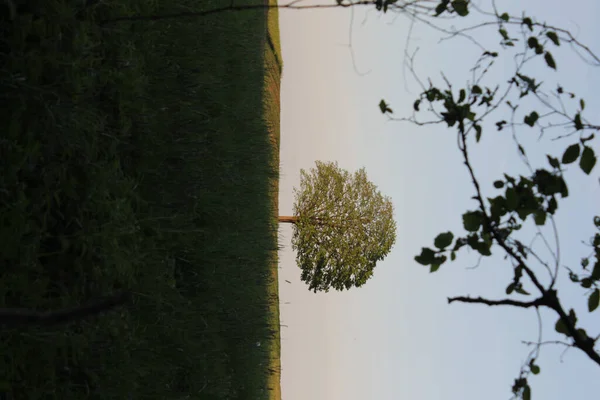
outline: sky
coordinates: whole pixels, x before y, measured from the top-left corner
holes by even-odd
[[[349,10],[279,11],[283,67],[281,98],[281,150],[280,215],[292,214],[293,188],[299,185],[300,169],[313,168],[315,160],[332,161],[351,171],[363,167],[382,193],[393,198],[398,241],[387,258],[378,264],[374,275],[366,286],[345,291],[313,294],[301,280],[291,247],[291,227],[282,225],[279,279],[282,333],[282,399],[287,400],[423,399],[428,400],[509,399],[511,386],[531,348],[521,342],[538,340],[538,321],[534,311],[447,303],[448,296],[463,295],[505,298],[504,289],[513,276],[510,266],[499,256],[485,259],[473,270],[478,258],[463,251],[455,263],[445,264],[434,275],[413,260],[423,246],[431,246],[437,233],[449,230],[462,234],[461,213],[474,208],[472,185],[457,148],[455,131],[441,126],[419,126],[386,120],[376,105],[384,97],[398,116],[408,116],[420,89],[403,65],[410,21],[356,9],[353,16]],[[542,372],[530,379],[534,399],[597,398],[600,388],[599,370],[580,350],[544,347],[538,361]],[[599,168],[588,178],[574,166],[567,171],[571,197],[560,203],[557,217],[562,265],[577,267],[587,248],[581,243],[593,234],[592,216],[600,214]],[[463,87],[469,78],[468,70],[479,52],[461,38],[438,43],[439,36],[425,26],[414,26],[408,50],[419,49],[415,67],[422,80],[431,77],[439,84],[440,70]],[[593,1],[530,0],[521,2],[502,2],[507,11],[520,16],[523,7],[538,19],[567,28],[599,54],[597,17],[600,13],[600,3]],[[486,197],[495,195],[491,183],[504,173],[527,173],[508,131],[487,130],[478,146],[471,146],[472,161]],[[559,68],[555,73],[540,63],[531,66],[552,87],[558,79],[566,88],[585,98],[590,118],[599,106],[600,70],[583,64],[568,51],[552,50]],[[574,307],[589,333],[600,334],[600,311],[588,314],[582,290],[569,283],[563,268],[558,286],[566,307]],[[537,132],[522,130],[519,135],[534,165],[546,166],[545,153],[559,155],[574,139],[537,141]],[[556,317],[542,312],[544,340],[560,339],[553,328]],[[477,38],[497,44],[497,33],[491,29]],[[352,38],[355,66],[348,45],[351,20]]]

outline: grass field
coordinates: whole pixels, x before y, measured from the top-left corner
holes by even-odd
[[[277,203],[279,152],[279,81],[281,72],[277,12],[250,11],[197,18],[145,22],[98,23],[118,16],[208,9],[223,5],[223,0],[102,0],[98,2],[67,0],[14,1],[15,9],[0,4],[0,306],[49,310],[76,305],[122,289],[133,292],[132,304],[111,313],[56,327],[1,328],[0,333],[0,399],[279,399],[279,308],[277,288]]]

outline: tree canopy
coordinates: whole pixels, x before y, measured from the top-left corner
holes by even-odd
[[[330,288],[341,290],[363,286],[372,275],[377,262],[385,258],[396,241],[396,224],[393,218],[393,206],[390,198],[382,195],[374,184],[368,180],[364,167],[353,174],[339,167],[337,162],[324,162],[316,161],[316,167],[309,171],[301,170],[301,178],[300,187],[295,189],[294,219],[292,244],[298,265],[302,270],[301,279],[308,284],[310,290],[327,292]]]

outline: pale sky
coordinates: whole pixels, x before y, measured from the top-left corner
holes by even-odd
[[[513,381],[530,349],[520,342],[537,340],[537,319],[534,311],[446,303],[448,296],[466,295],[502,298],[513,273],[502,257],[485,258],[478,269],[469,269],[478,259],[461,252],[457,262],[443,265],[435,275],[413,260],[423,246],[431,246],[437,233],[450,230],[462,235],[461,213],[474,207],[473,190],[456,145],[456,131],[441,127],[420,127],[386,120],[376,105],[384,97],[400,117],[408,114],[420,89],[402,67],[409,20],[369,13],[364,24],[364,10],[355,11],[353,42],[358,70],[371,72],[360,77],[353,68],[347,43],[351,13],[345,10],[281,11],[279,15],[284,66],[281,97],[281,156],[280,215],[292,214],[293,188],[299,184],[300,169],[313,168],[315,160],[334,161],[352,171],[364,166],[370,179],[395,202],[398,241],[389,256],[377,265],[374,276],[364,287],[343,292],[311,293],[301,280],[291,247],[291,227],[281,226],[280,279],[282,338],[282,396],[283,400],[444,399],[457,400],[508,399]],[[545,346],[538,362],[543,372],[530,379],[534,399],[597,399],[600,392],[599,368],[578,350],[570,349],[561,360],[562,348]],[[600,188],[598,167],[589,178],[574,166],[568,173],[571,196],[559,204],[558,221],[562,263],[577,268],[580,258],[589,251],[581,243],[593,234],[592,216],[600,214]],[[425,27],[416,27],[410,47],[421,46],[416,62],[421,78],[433,77],[437,82],[441,69],[452,81],[464,84],[469,76],[465,71],[473,64],[474,47],[459,39],[437,45],[437,35]],[[511,1],[513,14],[520,15],[523,7],[542,20],[570,29],[599,54],[597,18],[600,14],[598,1]],[[472,160],[486,196],[495,195],[491,183],[506,171],[527,174],[508,132],[486,131],[480,145],[471,146]],[[555,74],[541,64],[537,74],[554,87],[557,76],[567,89],[585,97],[589,118],[600,105],[600,69],[589,67],[553,50],[559,69]],[[563,270],[559,287],[567,307],[574,307],[589,334],[600,334],[600,311],[588,314],[582,290],[569,282]],[[537,132],[522,130],[520,135],[532,160],[545,167],[545,153],[560,155],[570,141],[536,143]],[[544,313],[544,340],[559,339],[553,328],[556,316]],[[490,29],[487,36],[496,41],[496,33]]]

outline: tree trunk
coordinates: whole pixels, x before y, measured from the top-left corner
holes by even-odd
[[[298,217],[296,216],[279,216],[278,218],[278,222],[281,223],[287,223],[296,224],[298,220]]]

